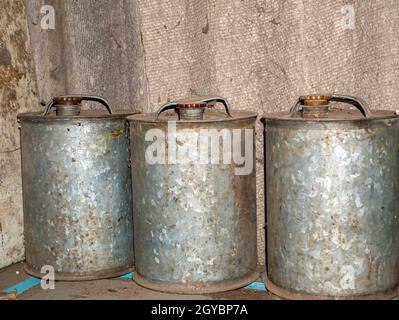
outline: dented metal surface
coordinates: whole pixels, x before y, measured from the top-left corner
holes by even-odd
[[[21,125],[21,138],[26,258],[26,268],[29,274],[41,276],[41,268],[46,265],[54,267],[56,280],[77,280],[92,279],[115,276],[130,271],[133,265],[133,249],[131,189],[131,176],[129,164],[130,152],[126,116],[131,113],[117,113],[110,115],[106,112],[98,111],[82,111],[79,116],[57,116],[54,111],[45,117],[40,113],[20,114],[19,118]]]
[[[226,113],[207,109],[202,120],[178,120],[177,114],[162,114],[157,121],[155,113],[129,116],[132,149],[133,189],[133,197],[134,227],[136,280],[140,285],[154,290],[184,293],[199,293],[225,291],[244,286],[258,278],[256,243],[256,198],[255,169],[248,175],[235,175],[235,164],[201,164],[194,160],[190,163],[149,164],[145,156],[149,146],[153,141],[146,138],[146,133],[153,129],[159,130],[165,138],[167,152],[171,147],[169,139],[172,133],[168,129],[168,121],[173,121],[176,126],[176,154],[183,152],[183,148],[197,144],[192,138],[203,130],[213,129],[219,131],[223,129],[230,130],[237,129],[243,132],[247,129],[254,129],[256,113],[233,111],[231,119]],[[252,153],[251,161],[254,167],[254,157]],[[240,139],[240,147],[244,144]]]
[[[399,199],[399,120],[393,111],[377,111],[365,119],[360,112],[332,109],[328,119],[302,119],[300,114],[291,115],[282,113],[267,115],[265,121],[266,143],[267,237],[267,271],[266,284],[284,298],[323,297],[350,298],[365,296],[377,296],[391,295],[397,288],[399,281],[399,225],[398,221]]]

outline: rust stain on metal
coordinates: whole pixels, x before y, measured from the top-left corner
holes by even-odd
[[[121,129],[119,130],[115,130],[111,132],[111,134],[113,138],[117,138],[122,136],[126,134],[125,130]]]

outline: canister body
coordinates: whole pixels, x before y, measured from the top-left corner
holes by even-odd
[[[129,117],[132,149],[133,189],[133,200],[136,271],[135,279],[139,284],[155,290],[184,293],[199,293],[225,291],[246,285],[258,278],[256,243],[256,202],[255,161],[253,143],[255,115],[244,119],[232,119],[225,121],[177,121],[172,124],[176,126],[176,145],[172,147],[170,123],[153,121],[134,116]],[[174,149],[178,155],[193,147],[197,151],[198,138],[203,130],[211,130],[229,132],[238,131],[242,133],[242,139],[232,142],[232,148],[241,148],[244,155],[244,135],[249,133],[251,146],[250,165],[252,169],[249,174],[236,175],[237,166],[234,162],[200,163],[197,158],[188,163],[184,161],[173,163],[169,151]],[[148,162],[149,146],[154,143],[146,134],[154,130],[164,138],[166,164]],[[216,150],[222,150],[223,138],[217,142]],[[189,157],[194,155],[189,152]]]
[[[21,136],[26,258],[26,268],[29,273],[40,276],[42,266],[50,266],[54,268],[56,280],[80,280],[110,277],[128,272],[133,267],[133,248],[131,186],[131,177],[129,159],[130,152],[126,116],[116,116],[109,117],[71,117],[67,119],[60,119],[55,116],[46,117],[34,116],[21,117]]]
[[[354,297],[390,294],[399,284],[399,225],[398,221],[399,199],[399,118],[346,121],[296,121],[284,119],[266,119],[267,260],[267,277],[271,284],[284,291],[294,294],[322,297]]]

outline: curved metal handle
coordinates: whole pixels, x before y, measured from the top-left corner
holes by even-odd
[[[161,106],[158,110],[156,114],[156,119],[157,121],[161,113],[167,110],[172,109],[176,109],[177,105],[177,103],[175,102],[169,102],[171,103],[167,103]]]
[[[197,100],[193,100],[192,103],[203,103],[207,104],[207,108],[212,106],[216,103],[221,103],[224,105],[225,109],[226,112],[229,117],[233,117],[232,116],[230,112],[230,106],[228,102],[225,98],[217,96],[215,97],[202,97]],[[179,104],[183,104],[184,100],[180,100],[178,101],[170,102],[165,104],[160,107],[156,114],[156,119],[157,121],[161,113],[167,110],[172,109],[177,109]]]
[[[103,105],[105,106],[109,113],[109,114],[113,114],[113,112],[108,101],[105,99],[101,97],[93,95],[73,94],[69,95],[65,95],[51,98],[47,103],[44,109],[42,116],[46,116],[51,109],[55,104],[55,99],[60,98],[81,98],[82,101],[93,101],[98,102]]]
[[[368,118],[372,116],[372,112],[367,103],[363,100],[362,99],[351,96],[343,95],[332,95],[331,98],[332,101],[343,102],[348,102],[355,106],[366,118]]]
[[[229,117],[233,117],[232,116],[230,112],[230,106],[228,102],[225,98],[221,97],[208,97],[201,100],[207,104],[211,104],[212,107],[215,103],[221,103],[224,105],[225,109],[226,112]]]
[[[326,96],[327,100],[329,101],[344,102],[349,103],[355,106],[362,114],[365,118],[369,118],[372,116],[372,112],[367,103],[363,100],[362,99],[351,96],[345,95],[337,95],[333,94],[335,95],[330,95]],[[293,116],[296,111],[297,111],[299,106],[303,103],[303,99],[299,98],[290,109],[290,116]]]

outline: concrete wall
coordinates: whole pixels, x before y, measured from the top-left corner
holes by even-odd
[[[32,110],[37,110],[39,106],[36,97],[32,55],[28,34],[25,7],[25,2],[21,0],[1,0],[0,5],[0,122],[0,268],[16,262],[22,260],[24,256],[22,216],[22,199],[20,165],[19,131],[16,117],[17,113]]]

